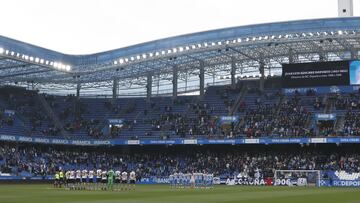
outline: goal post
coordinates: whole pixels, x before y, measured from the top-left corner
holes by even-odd
[[[321,171],[319,170],[275,170],[274,177],[274,185],[291,186],[315,186],[319,187],[320,185],[321,175]]]

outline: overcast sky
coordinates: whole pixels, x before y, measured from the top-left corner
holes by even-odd
[[[227,27],[270,22],[317,18],[337,17],[337,0],[231,0],[0,0],[0,35],[16,39],[65,53],[74,54],[86,54],[109,50],[152,40],[189,33]],[[355,15],[360,16],[360,0],[354,0]]]

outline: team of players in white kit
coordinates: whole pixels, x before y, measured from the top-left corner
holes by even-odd
[[[213,186],[213,178],[214,178],[213,174],[203,173],[184,173],[186,174],[179,172],[181,173],[175,173],[170,175],[169,178],[170,187],[173,188],[212,188]]]
[[[82,170],[73,170],[65,172],[65,188],[72,190],[128,190],[135,189],[136,177],[135,171],[128,172],[124,171],[123,172],[110,170],[108,171],[99,169],[97,170],[92,170],[88,171],[86,169]],[[179,173],[170,174],[169,178],[170,188],[213,188],[213,174],[203,173]]]
[[[65,172],[65,188],[72,190],[126,190],[135,189],[136,175],[135,171],[132,171],[129,173],[125,171],[118,171],[120,170],[115,171],[111,170],[108,171],[99,169],[95,170],[89,170],[83,169],[85,170],[73,170]]]

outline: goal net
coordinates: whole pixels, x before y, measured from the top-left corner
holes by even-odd
[[[287,186],[319,186],[320,182],[320,170],[275,170],[274,177],[274,185]]]

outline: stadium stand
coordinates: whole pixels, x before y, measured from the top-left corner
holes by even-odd
[[[115,100],[102,98],[83,98],[77,99],[74,95],[56,96],[36,93],[38,92],[19,89],[14,92],[12,88],[1,88],[2,125],[0,132],[15,135],[23,134],[27,135],[64,136],[73,136],[79,138],[112,138],[116,137],[135,138],[160,138],[164,139],[182,137],[232,138],[237,137],[298,137],[305,136],[309,137],[336,136],[354,136],[359,135],[359,94],[316,95],[313,91],[305,94],[283,95],[278,88],[267,89],[260,93],[258,89],[251,87],[239,102],[237,111],[232,114],[239,117],[240,121],[225,129],[218,124],[218,117],[229,115],[231,110],[235,106],[234,101],[239,94],[239,89],[232,89],[228,86],[211,86],[207,90],[203,100],[199,100],[198,96],[181,96],[175,101],[168,97],[155,97],[149,102],[142,98],[120,98]],[[314,120],[314,114],[324,112],[326,109],[328,113],[336,113],[339,117],[336,129],[330,128],[323,128],[316,130],[317,126]],[[43,112],[38,97],[44,97],[53,112],[56,119],[50,119],[51,115]],[[125,121],[120,128],[109,127],[107,119],[120,118]],[[62,135],[59,128],[54,123],[58,118],[63,124],[67,135]]]
[[[153,147],[137,147],[129,148],[125,151],[121,149],[102,147],[98,148],[76,147],[65,147],[41,145],[36,146],[27,144],[15,144],[2,142],[0,146],[0,171],[3,173],[9,173],[16,176],[20,175],[27,177],[45,177],[53,175],[56,170],[87,169],[87,170],[115,168],[128,171],[133,170],[138,174],[139,178],[160,177],[166,177],[172,173],[179,171],[184,172],[210,172],[219,177],[225,178],[235,176],[240,173],[245,177],[258,178],[273,177],[274,170],[330,170],[334,171],[341,170],[351,173],[360,173],[360,168],[359,156],[356,149],[349,150],[348,146],[338,147],[311,147],[303,148],[299,146],[292,146],[293,151],[288,151],[288,147],[267,147],[259,146],[255,148],[251,147],[247,147],[239,148],[235,146],[230,147],[226,146],[206,147],[163,147],[159,146]]]

